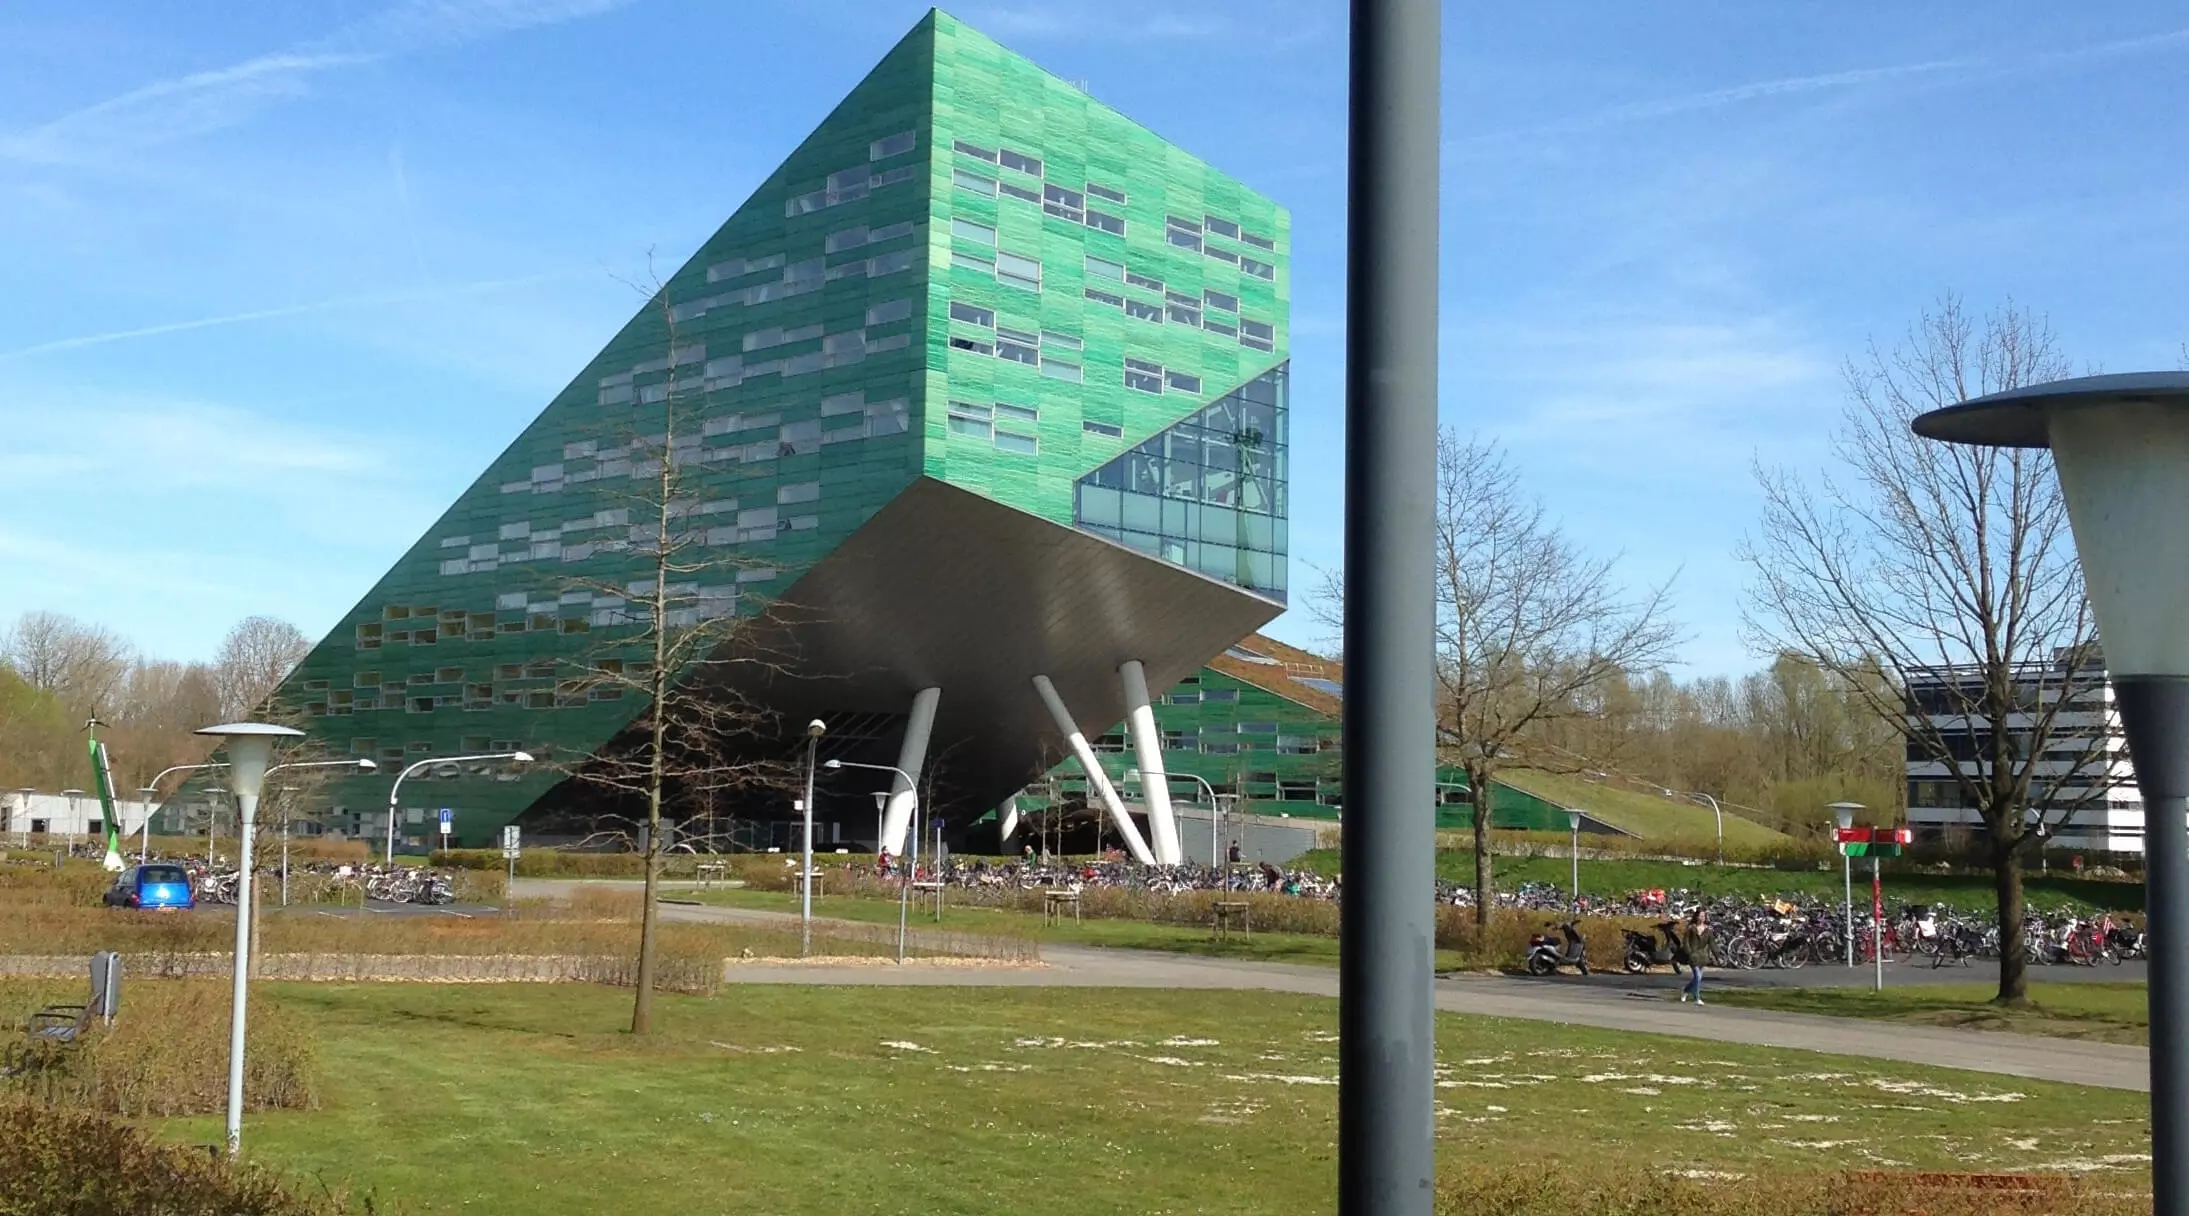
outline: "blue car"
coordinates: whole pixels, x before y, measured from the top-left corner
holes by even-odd
[[[130,867],[121,873],[103,898],[107,906],[147,909],[190,909],[195,906],[189,875],[182,866],[168,863],[152,863]]]

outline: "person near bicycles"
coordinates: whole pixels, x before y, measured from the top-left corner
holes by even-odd
[[[1673,960],[1676,967],[1687,967],[1689,976],[1682,990],[1681,999],[1684,1004],[1691,1000],[1698,1006],[1704,1004],[1702,993],[1702,960],[1706,957],[1708,942],[1707,912],[1702,905],[1696,905],[1672,941]]]

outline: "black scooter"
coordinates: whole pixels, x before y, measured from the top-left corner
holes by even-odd
[[[1657,925],[1655,934],[1624,929],[1625,944],[1624,967],[1628,973],[1639,974],[1657,966],[1677,966],[1680,951],[1677,937],[1678,921],[1668,921]]]
[[[1526,962],[1526,971],[1535,976],[1550,976],[1565,966],[1575,967],[1583,977],[1591,973],[1586,958],[1586,944],[1574,921],[1569,921],[1558,926],[1562,938],[1543,933],[1531,936]]]

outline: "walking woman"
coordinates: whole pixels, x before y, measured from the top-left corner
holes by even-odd
[[[1689,976],[1682,990],[1681,1001],[1685,1003],[1691,1000],[1699,1006],[1704,1004],[1702,993],[1702,961],[1707,955],[1708,924],[1705,909],[1699,904],[1690,914],[1675,943],[1677,950],[1675,963],[1689,968]]]

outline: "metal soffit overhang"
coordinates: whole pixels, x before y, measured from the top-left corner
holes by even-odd
[[[1117,668],[1128,659],[1141,660],[1151,689],[1166,689],[1284,610],[1278,602],[935,479],[916,480],[786,590],[765,615],[764,645],[783,660],[776,668],[742,667],[745,691],[790,721],[841,714],[902,714],[923,686],[942,689],[932,749],[952,786],[974,806],[991,806],[1053,764],[1064,748],[1030,681],[1035,674],[1049,675],[1083,731],[1093,737],[1125,718],[1126,707]]]

